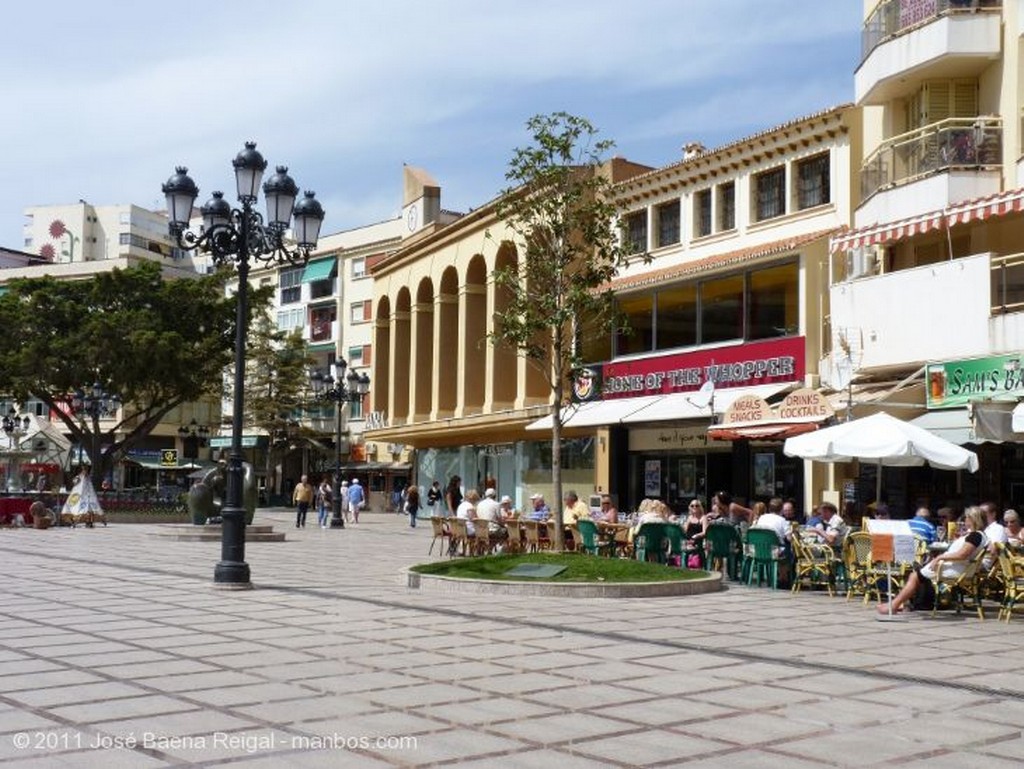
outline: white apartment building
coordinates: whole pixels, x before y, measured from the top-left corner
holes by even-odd
[[[849,393],[856,415],[871,410],[865,403],[875,397],[898,417],[908,418],[978,452],[982,470],[975,475],[922,469],[885,471],[883,493],[898,510],[911,513],[918,502],[956,506],[988,499],[1007,506],[1024,504],[1024,468],[1019,461],[1024,432],[1015,432],[1012,413],[1024,392],[1021,359],[1024,349],[1024,177],[1022,159],[1024,4],[1019,0],[869,0],[864,3],[861,60],[855,72],[855,103],[862,108],[864,148],[854,172],[859,176],[861,201],[854,213],[852,229],[831,239],[830,348],[821,359],[822,380],[842,384],[844,367],[855,372]],[[865,472],[850,468],[864,488]]]
[[[53,263],[94,262],[126,257],[153,259],[191,268],[191,254],[180,249],[174,244],[168,232],[166,214],[130,204],[95,206],[84,201],[73,204],[29,207],[25,209],[24,238],[23,247],[25,251],[36,254]]]

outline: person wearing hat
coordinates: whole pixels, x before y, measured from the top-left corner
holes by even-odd
[[[358,524],[360,510],[364,508],[366,503],[366,497],[364,489],[360,484],[357,478],[353,478],[351,484],[348,489],[349,507],[352,517],[354,523]]]
[[[347,523],[350,519],[349,510],[349,489],[347,481],[343,480],[338,491],[340,499],[340,509]]]
[[[550,511],[545,503],[543,495],[537,493],[530,496],[530,498],[533,508],[527,517],[533,520],[544,521],[548,520],[550,516]]]
[[[499,511],[503,521],[508,521],[516,519],[516,514],[511,497],[507,495],[503,495],[499,501]]]
[[[476,505],[476,517],[478,521],[486,521],[492,537],[499,539],[507,537],[507,531],[504,526],[502,520],[501,507],[496,498],[496,490],[492,487],[487,487],[484,492],[484,498]]]

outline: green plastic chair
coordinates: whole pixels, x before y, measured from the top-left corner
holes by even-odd
[[[647,561],[653,555],[658,563],[665,563],[667,559],[665,547],[665,523],[648,522],[641,525],[634,538],[634,551],[636,560]]]
[[[582,541],[579,549],[592,555],[614,555],[615,545],[614,541],[606,540],[601,540],[597,526],[593,521],[583,519],[579,519],[576,525]]]
[[[738,558],[741,542],[738,530],[734,526],[725,524],[715,524],[707,527],[705,538],[707,550],[706,563],[711,569],[723,571],[728,574],[729,578],[734,580],[738,579]]]
[[[668,564],[673,565],[676,559],[679,559],[679,568],[686,568],[686,544],[681,527],[675,524],[670,523],[664,525],[663,530],[664,539],[663,544],[665,559]]]
[[[749,549],[749,570],[747,574],[747,585],[752,584],[755,574],[757,575],[757,582],[760,587],[763,575],[766,582],[770,582],[772,589],[778,589],[778,568],[781,558],[781,547],[776,533],[772,530],[751,528],[747,531],[746,542]]]

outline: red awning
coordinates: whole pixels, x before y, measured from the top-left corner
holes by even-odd
[[[818,422],[764,422],[758,423],[737,424],[726,426],[713,426],[708,429],[708,438],[715,440],[733,441],[738,440],[781,440],[793,436],[817,430],[822,424]]]
[[[1014,189],[975,199],[959,202],[938,210],[896,221],[864,227],[842,233],[830,239],[830,253],[852,250],[859,247],[891,242],[944,227],[949,227],[987,219],[993,216],[1001,216],[1011,213],[1024,211],[1024,189]]]

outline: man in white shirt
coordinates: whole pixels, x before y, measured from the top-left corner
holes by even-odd
[[[762,514],[750,528],[767,529],[775,532],[781,545],[788,550],[792,534],[792,526],[781,513],[783,503],[780,498],[772,498],[768,504],[768,511]]]
[[[501,505],[496,499],[496,490],[489,486],[484,493],[484,498],[476,505],[477,521],[487,521],[488,528],[492,536],[498,539],[502,539],[507,536],[507,531],[504,526]]]
[[[999,510],[993,502],[985,502],[980,505],[986,519],[987,524],[984,533],[985,540],[984,545],[987,550],[983,558],[982,567],[987,570],[991,569],[995,564],[997,559],[997,552],[996,543],[1006,544],[1009,538],[1005,527],[999,521]]]

